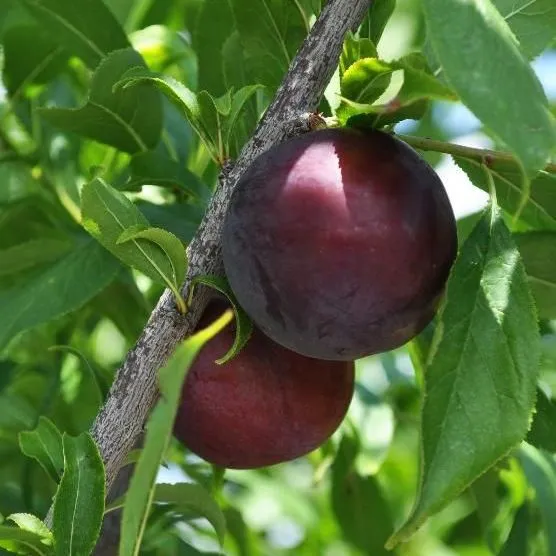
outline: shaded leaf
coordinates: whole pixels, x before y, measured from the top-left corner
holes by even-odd
[[[529,504],[526,503],[521,506],[517,512],[509,535],[506,542],[499,553],[500,556],[522,556],[528,554],[529,544],[529,532],[530,510]]]
[[[539,336],[532,299],[519,253],[496,207],[486,212],[464,244],[448,281],[445,302],[440,311],[425,377],[425,398],[422,411],[422,470],[419,494],[411,515],[406,523],[389,541],[391,545],[409,537],[427,518],[445,506],[521,441],[526,435],[535,399],[535,390],[540,352]]]
[[[497,200],[501,207],[514,216],[520,208],[521,200],[524,194],[522,174],[517,163],[499,160],[490,160],[486,162],[480,160],[453,156],[455,162],[467,175],[473,184],[489,193],[489,185],[485,171],[490,173],[496,189]],[[547,229],[556,230],[556,177],[542,170],[530,183],[530,190],[527,196],[527,201],[520,213],[520,220],[537,229]]]
[[[121,269],[119,262],[93,240],[79,238],[70,252],[50,267],[39,272],[27,281],[7,290],[0,291],[0,305],[4,313],[11,315],[10,319],[3,319],[0,323],[0,351],[10,339],[20,332],[78,309],[110,283]]]
[[[378,45],[380,39],[386,25],[396,6],[396,0],[374,0],[371,5],[365,18],[360,28],[360,35],[363,37],[367,37],[374,45]]]
[[[556,529],[552,526],[556,519],[556,466],[552,457],[528,444],[524,443],[521,447],[519,454],[519,459],[529,483],[535,491],[537,504],[544,522],[544,528],[548,543],[548,555],[552,556],[556,554]]]
[[[222,545],[226,531],[226,521],[224,515],[207,490],[199,485],[191,483],[179,483],[171,484],[159,483],[155,485],[152,502],[169,504],[173,505],[175,511],[187,514],[188,518],[205,517],[213,526],[220,542]],[[111,511],[123,507],[127,497],[123,496],[114,501],[107,507],[106,511]]]
[[[527,442],[537,448],[551,452],[556,454],[556,404],[553,399],[547,397],[543,390],[537,389],[537,401],[533,421],[526,438]]]
[[[125,556],[138,554],[146,525],[146,521],[153,501],[157,473],[171,436],[181,394],[182,386],[189,368],[203,345],[227,325],[231,319],[231,314],[226,314],[213,324],[191,336],[179,345],[164,367],[159,372],[159,380],[161,396],[148,421],[144,446],[133,474],[123,510],[119,555]]]
[[[201,5],[193,34],[193,42],[198,61],[198,89],[207,91],[215,95],[222,95],[230,87],[225,85],[223,71],[223,47],[226,40],[234,30],[233,14],[229,2],[220,0],[205,0]],[[236,59],[236,63],[242,63]]]
[[[279,0],[230,0],[237,28],[243,48],[249,81],[267,86],[272,92],[278,87],[289,67],[290,63],[308,32],[308,23],[307,16],[304,10],[300,10],[297,2],[283,2]]]
[[[48,262],[54,261],[60,258],[71,249],[71,242],[68,240],[52,238],[41,238],[27,241],[13,246],[6,249],[0,250],[0,260],[2,264],[0,267],[0,277],[20,272]]]
[[[95,71],[92,79],[90,93],[87,102],[83,107],[75,109],[59,108],[43,108],[38,111],[49,123],[67,132],[72,132],[115,147],[120,150],[131,153],[148,150],[157,144],[162,130],[162,108],[161,99],[157,92],[148,87],[141,87],[129,90],[114,90],[114,86],[129,69],[135,67],[145,67],[144,61],[138,53],[131,48],[114,52],[104,59]]]
[[[470,110],[498,137],[514,152],[523,165],[528,176],[532,176],[545,165],[556,142],[556,127],[548,111],[548,102],[537,79],[529,65],[520,53],[514,37],[506,23],[489,1],[481,0],[470,0],[464,3],[457,0],[424,0],[423,4],[429,37],[447,79]]]
[[[200,178],[188,170],[184,165],[156,152],[151,151],[143,153],[139,153],[133,156],[130,163],[131,173],[130,181],[126,184],[126,188],[135,188],[145,185],[157,185],[170,188],[179,188],[189,195],[199,199],[208,200],[210,195],[210,191]]]
[[[229,113],[223,125],[225,137],[226,156],[230,156],[230,144],[231,146],[233,136],[237,134],[237,128],[242,122],[239,116],[243,116],[244,111],[248,102],[256,92],[256,91],[262,87],[261,85],[249,85],[242,88],[232,94],[231,104]]]
[[[556,232],[534,232],[523,234],[514,234],[515,240],[519,248],[526,270],[531,290],[535,298],[538,313],[541,318],[556,319],[556,261],[554,255],[556,251]]]
[[[5,63],[3,76],[9,92],[12,97],[18,97],[26,86],[35,83],[44,83],[61,71],[67,61],[68,57],[59,43],[55,41],[37,25],[18,25],[9,28],[5,33],[2,40],[4,49]]]
[[[393,529],[391,513],[387,503],[382,494],[376,478],[372,476],[363,476],[355,469],[355,459],[359,449],[357,440],[345,434],[341,441],[336,457],[332,466],[332,484],[331,499],[333,512],[341,528],[344,538],[364,554],[380,556],[390,554],[384,546]]]
[[[18,431],[34,427],[36,416],[36,409],[22,396],[7,392],[3,392],[0,396],[0,405],[3,409],[0,413],[0,428],[12,431]]]
[[[200,223],[203,216],[203,208],[194,205],[182,204],[165,204],[161,205],[150,203],[143,201],[139,201],[136,205],[150,222],[158,227],[166,229],[180,238],[183,242],[188,243],[194,235]]]
[[[55,498],[53,514],[53,530],[55,538],[55,550],[57,556],[80,556],[91,553],[95,545],[100,529],[104,512],[105,479],[103,462],[95,442],[87,432],[75,437],[64,435],[63,441],[64,455],[64,471]]]
[[[112,51],[125,48],[130,46],[126,36],[124,32],[110,11],[101,0],[81,0],[77,3],[73,0],[21,0],[44,29],[56,43],[65,47],[72,53],[80,57],[89,67],[93,68]]]
[[[50,476],[53,481],[58,482],[62,473],[64,465],[63,442],[62,435],[55,425],[51,421],[45,417],[41,415],[37,427],[32,431],[23,431],[19,433],[19,443],[21,451],[27,456],[36,459],[46,473]]]

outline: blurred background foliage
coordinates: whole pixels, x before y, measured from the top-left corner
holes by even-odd
[[[5,0],[0,4],[3,80],[0,95],[0,303],[3,322],[20,318],[8,310],[8,296],[70,252],[84,247],[89,240],[79,226],[79,188],[97,174],[128,192],[152,224],[167,228],[186,243],[192,237],[217,178],[218,167],[177,109],[164,99],[164,132],[156,150],[183,171],[183,184],[196,179],[207,195],[193,198],[180,184],[153,185],[127,152],[54,128],[36,109],[40,107],[80,107],[87,101],[93,62],[77,57],[54,44],[16,0]],[[357,361],[357,388],[346,422],[327,444],[303,459],[266,469],[227,472],[221,486],[211,467],[173,442],[159,476],[161,482],[196,480],[213,492],[226,514],[228,533],[223,553],[231,555],[381,556],[385,540],[410,512],[418,482],[420,381],[419,372],[428,347],[430,329],[406,349]],[[60,430],[75,434],[89,429],[110,385],[114,373],[139,334],[163,287],[141,274],[113,261],[91,271],[106,275],[104,282],[93,285],[89,300],[10,339],[0,359],[0,514],[23,512],[45,515],[56,486],[35,461],[21,454],[17,433],[36,427],[40,415],[47,415]],[[265,85],[250,101],[232,152],[236,154],[271,98],[306,28],[292,28],[287,55],[277,66],[257,67],[242,59],[228,4],[219,0],[106,0],[106,6],[113,12],[150,68],[174,77],[195,91],[205,89],[215,95],[256,81]],[[508,456],[438,515],[431,518],[412,540],[393,551],[408,556],[467,556],[547,554],[547,537],[541,523],[556,523],[556,466],[553,456],[528,446]],[[151,514],[142,555],[218,553],[218,543],[209,523],[160,504]],[[497,146],[474,117],[460,104],[434,100],[421,121],[405,120],[396,129],[415,135],[479,146]],[[377,48],[382,59],[394,60],[424,45],[425,31],[419,0],[398,0]],[[425,153],[444,181],[463,230],[486,201],[486,195],[472,186],[463,173],[444,154]],[[543,323],[543,384],[549,394],[556,385],[556,330],[550,321]],[[533,64],[556,110],[556,50],[547,50]],[[309,26],[321,2],[300,0]],[[9,266],[11,250],[24,244],[29,254],[25,260],[19,251],[17,267]],[[503,544],[511,534],[529,547],[514,542],[506,551]],[[69,274],[67,289],[82,287]],[[46,302],[39,294],[32,302],[39,307]]]

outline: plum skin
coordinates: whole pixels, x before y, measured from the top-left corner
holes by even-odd
[[[350,360],[400,347],[419,333],[433,318],[457,251],[457,235],[454,215],[442,182],[431,167],[409,146],[391,135],[375,130],[326,129],[298,136],[272,148],[258,157],[242,176],[232,196],[223,227],[223,258],[227,278],[239,302],[259,328],[277,343],[306,356],[331,360]]]
[[[220,366],[214,361],[224,355],[233,343],[234,328],[229,324],[222,332],[207,342],[198,355],[186,377],[174,426],[174,435],[189,449],[207,461],[225,468],[247,469],[268,466],[291,460],[304,455],[320,446],[331,436],[343,420],[353,396],[354,384],[354,364],[349,362],[327,361],[307,358],[282,347],[256,329],[242,351],[233,359]],[[225,304],[213,302],[203,316],[200,326],[208,324],[226,308]]]

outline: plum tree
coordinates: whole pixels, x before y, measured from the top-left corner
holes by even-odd
[[[299,457],[318,447],[330,437],[344,418],[352,398],[354,385],[354,366],[352,362],[326,361],[304,357],[277,344],[256,329],[242,351],[233,359],[221,366],[214,362],[232,346],[235,328],[230,325],[205,345],[190,369],[183,386],[181,401],[174,427],[174,435],[193,452],[210,462],[223,467],[243,469],[272,465]],[[228,306],[220,301],[213,301],[204,313],[200,326],[207,324]]]
[[[244,174],[233,194],[223,228],[223,255],[226,274],[237,299],[259,328],[276,342],[303,355],[330,360],[349,360],[398,347],[420,332],[433,317],[457,251],[455,218],[442,183],[432,168],[411,147],[389,134],[374,130],[328,129],[313,132],[288,140],[259,156]]]

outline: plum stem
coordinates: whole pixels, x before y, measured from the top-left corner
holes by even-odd
[[[508,152],[470,147],[423,137],[396,134],[396,137],[417,149],[425,151],[433,151],[452,155],[481,160],[498,161],[505,161],[518,163],[514,156]],[[547,172],[556,174],[556,163],[548,163],[544,169]]]

